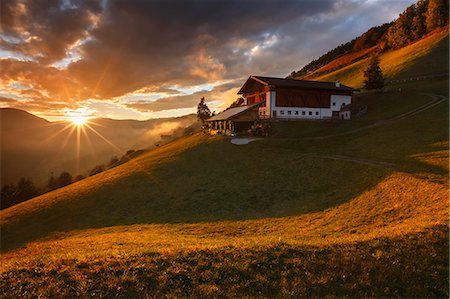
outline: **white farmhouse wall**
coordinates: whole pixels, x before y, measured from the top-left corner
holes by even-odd
[[[268,114],[271,118],[273,115],[273,113],[276,101],[276,92],[274,91],[268,91],[266,95],[266,107],[268,110]]]
[[[333,111],[340,111],[341,107],[345,105],[351,104],[351,96],[341,95],[331,95],[330,102],[330,108],[318,108],[296,107],[280,107],[276,106],[276,91],[270,91],[266,93],[266,107],[259,107],[259,115],[265,117],[274,117],[274,111],[276,111],[276,117],[280,119],[331,119],[332,117]],[[247,99],[245,99],[245,104],[247,104]],[[348,116],[344,114],[344,118]]]
[[[331,95],[331,107],[332,111],[340,111],[341,107],[344,105],[352,104],[351,103],[351,96],[345,95]]]
[[[271,109],[270,113],[273,117],[273,111],[276,111],[277,119],[332,119],[332,108],[318,108],[296,107],[279,107],[275,105],[276,93],[272,91],[270,99],[271,103]],[[343,99],[346,104],[348,99]]]

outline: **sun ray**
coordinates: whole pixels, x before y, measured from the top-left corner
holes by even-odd
[[[55,133],[46,138],[43,142],[49,142],[49,141],[57,136],[66,130],[72,127],[73,127],[72,124],[69,123],[67,124],[61,129]]]
[[[67,144],[75,129],[75,126],[70,126],[70,130],[68,134],[63,142],[60,147],[59,154],[57,155],[60,155],[62,151],[63,151]]]
[[[86,123],[85,126],[93,132],[103,140],[110,145],[115,149],[122,155],[126,154],[125,153],[125,152],[118,147],[106,138],[96,130],[90,126],[91,125]]]
[[[81,146],[80,139],[80,129],[81,125],[77,125],[76,128],[77,137],[76,146],[76,173],[79,173],[80,171],[80,150]]]
[[[87,146],[89,149],[91,153],[94,157],[95,161],[99,161],[99,157],[97,152],[94,147],[91,140],[90,141],[90,137],[87,131],[86,130],[86,126],[82,126],[81,129],[83,137],[84,135],[84,139],[86,142]]]

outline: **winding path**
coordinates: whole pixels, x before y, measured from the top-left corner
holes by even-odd
[[[431,101],[414,109],[391,118],[390,119],[380,120],[368,125],[342,133],[328,135],[324,136],[312,137],[284,138],[276,138],[279,140],[321,140],[329,138],[353,134],[358,132],[398,121],[415,115],[432,108],[448,99],[445,96],[427,93],[420,93],[420,94],[431,97]],[[338,155],[322,155],[309,153],[303,155],[311,157],[334,160],[344,161],[378,167],[400,170],[406,172],[412,172],[395,164],[382,161],[372,160],[360,158]],[[245,143],[234,143],[232,138],[231,142],[235,144],[247,144]],[[255,140],[263,140],[262,138],[254,139]]]
[[[377,121],[369,125],[363,126],[359,128],[351,130],[346,132],[328,135],[315,137],[309,137],[287,138],[279,138],[282,140],[321,140],[330,138],[335,137],[349,135],[365,130],[391,123],[410,117],[427,110],[447,100],[445,96],[427,93],[420,93],[420,94],[428,96],[432,98],[432,100],[425,104],[414,109],[391,118]]]

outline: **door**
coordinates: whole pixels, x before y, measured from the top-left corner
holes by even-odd
[[[277,112],[275,109],[273,112],[273,118],[277,118]]]

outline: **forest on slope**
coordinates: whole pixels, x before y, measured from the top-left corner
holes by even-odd
[[[402,48],[415,42],[421,39],[430,32],[448,25],[448,17],[449,5],[447,0],[420,0],[415,4],[409,6],[395,21],[371,28],[366,32],[360,36],[346,43],[342,44],[316,59],[312,61],[300,70],[291,72],[288,78],[301,79],[314,72],[316,76],[320,76],[375,54],[378,54],[390,50]]]

